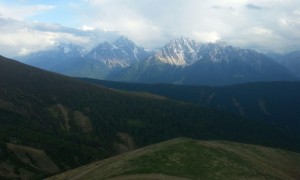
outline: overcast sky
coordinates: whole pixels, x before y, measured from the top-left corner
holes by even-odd
[[[255,49],[264,52],[272,51],[281,52],[300,50],[300,0],[294,0],[69,0],[0,0],[0,54],[12,57],[44,49],[60,41],[92,46],[106,40],[112,40],[118,34],[125,35],[139,45],[150,48],[156,48],[162,46],[173,38],[186,37],[193,39],[199,42],[213,42],[221,40],[238,47]]]

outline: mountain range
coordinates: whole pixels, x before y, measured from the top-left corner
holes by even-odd
[[[300,77],[300,51],[295,51],[285,54],[269,54],[270,58],[271,57],[279,63],[286,67],[287,68],[298,77]]]
[[[166,83],[192,85],[217,85],[217,86],[260,81],[294,81],[299,79],[295,74],[295,70],[291,70],[290,66],[284,66],[265,55],[252,50],[238,48],[228,45],[224,42],[208,43],[198,43],[192,40],[185,38],[174,39],[163,47],[155,51],[149,51],[135,44],[126,37],[122,36],[111,43],[105,42],[88,51],[83,47],[70,44],[59,44],[57,48],[36,53],[21,57],[16,58],[30,65],[71,76],[130,82],[149,83]]]
[[[57,42],[50,48],[46,50],[30,54],[29,55],[20,57],[23,63],[29,64],[33,66],[42,68],[47,70],[56,72],[61,73],[68,74],[72,72],[72,68],[81,66],[82,61],[86,50],[82,46]]]
[[[130,66],[149,56],[151,53],[136,45],[126,37],[122,36],[111,43],[105,42],[95,47],[91,50],[87,52],[86,48],[78,45],[61,43],[57,43],[51,48],[46,50],[31,54],[25,56],[17,57],[20,61],[30,65],[54,72],[71,76],[84,77],[89,77],[101,79],[104,79],[111,73]]]

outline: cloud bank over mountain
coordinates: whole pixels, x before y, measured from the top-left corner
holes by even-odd
[[[157,48],[171,39],[183,36],[202,42],[214,42],[220,40],[239,47],[255,49],[261,51],[271,51],[284,52],[300,49],[300,1],[294,0],[230,0],[226,1],[216,0],[205,0],[201,1],[195,0],[167,0],[163,1],[155,0],[145,0],[141,1],[131,0],[87,0],[63,1],[44,1],[39,4],[32,0],[22,0],[13,2],[5,0],[0,3],[0,52],[5,55],[30,53],[48,47],[56,41],[67,41],[80,44],[96,44],[102,41],[112,39],[114,35],[125,35],[140,45],[151,48]]]

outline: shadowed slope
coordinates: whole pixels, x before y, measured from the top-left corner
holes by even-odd
[[[188,102],[211,108],[233,113],[252,119],[255,119],[275,124],[293,131],[299,135],[300,121],[300,82],[262,82],[242,84],[222,87],[196,86],[170,85],[166,84],[140,84],[116,82],[105,81],[85,78],[83,80],[116,89],[134,92],[151,93],[162,96],[181,101]]]
[[[144,95],[137,95],[109,89],[31,67],[0,56],[0,156],[2,164],[0,164],[0,178],[8,178],[6,172],[10,172],[10,177],[16,177],[26,178],[40,177],[56,172],[72,168],[124,152],[147,145],[178,137],[187,137],[201,139],[217,139],[279,147],[300,151],[299,138],[290,136],[288,132],[277,129],[270,125],[245,119],[238,116],[167,99]],[[51,164],[53,171],[49,172],[45,171],[44,164]],[[18,145],[20,151],[14,151],[10,143]],[[28,149],[32,150],[26,157],[21,154],[26,154]]]

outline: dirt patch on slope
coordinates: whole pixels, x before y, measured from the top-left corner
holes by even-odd
[[[232,99],[233,105],[237,108],[241,116],[245,116],[244,110],[240,104],[237,99],[233,98]]]
[[[75,124],[80,128],[83,133],[87,133],[92,132],[93,128],[92,124],[89,117],[83,114],[82,112],[78,111],[74,111],[73,113]]]
[[[7,148],[13,152],[20,161],[34,168],[51,174],[51,173],[55,173],[59,172],[59,169],[53,162],[46,154],[43,150],[36,149],[31,147],[23,146],[10,143],[8,143],[7,146]]]
[[[62,120],[60,127],[61,125],[61,128],[67,131],[71,130],[70,129],[70,123],[69,112],[68,108],[67,108],[61,104],[58,104],[54,105],[48,108],[48,111],[53,115],[51,116],[55,116],[53,117],[60,120],[61,122]]]
[[[260,108],[264,113],[265,114],[269,116],[271,115],[268,111],[266,107],[265,102],[261,99],[260,98],[258,104]]]
[[[134,175],[118,176],[117,177],[109,178],[109,180],[187,180],[187,178],[178,177],[165,175],[163,174],[138,174]]]
[[[122,153],[130,151],[136,149],[136,145],[133,139],[129,134],[123,133],[118,133],[117,136],[121,142],[122,143],[116,143],[115,141],[114,145],[118,153]]]

